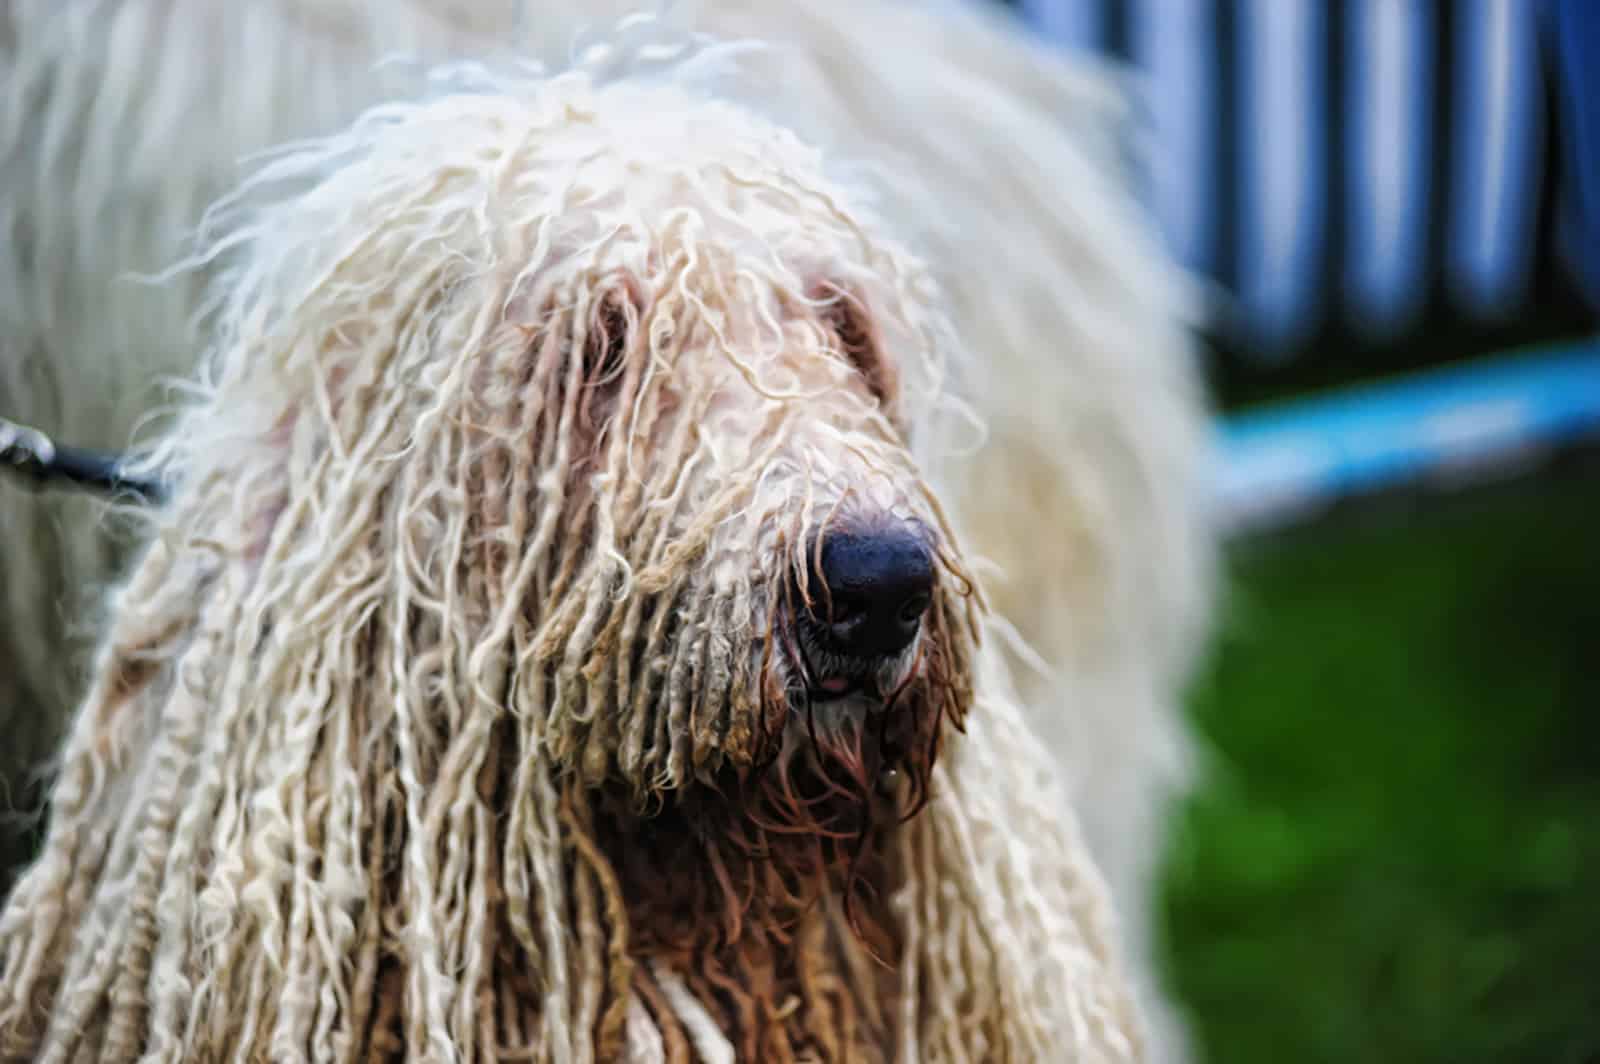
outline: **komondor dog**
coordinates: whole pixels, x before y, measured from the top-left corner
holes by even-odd
[[[959,354],[937,285],[810,146],[701,88],[720,51],[644,52],[618,80],[580,68],[546,81],[465,73],[441,95],[372,110],[349,131],[285,154],[261,173],[219,239],[235,265],[221,276],[215,350],[153,464],[173,486],[140,560],[115,596],[86,701],[68,739],[45,846],[0,915],[0,1055],[13,1060],[415,1060],[1136,1060],[1141,1042],[1097,873],[983,632],[982,599],[926,475],[949,445],[947,380]]]
[[[1179,1059],[1184,1039],[1156,993],[1149,915],[1164,804],[1186,781],[1187,744],[1177,701],[1206,618],[1212,542],[1202,520],[1203,414],[1182,317],[1184,298],[1131,191],[1125,106],[1112,81],[1037,49],[1001,14],[946,0],[695,0],[679,3],[670,18],[724,37],[757,37],[775,46],[747,54],[718,87],[840,158],[864,161],[851,186],[875,188],[879,226],[919,253],[940,289],[940,310],[973,358],[940,386],[975,416],[944,462],[924,472],[967,547],[966,566],[992,606],[987,647],[1006,665],[1028,724],[1054,769],[1064,818],[1078,811],[1090,851],[1109,882],[1158,1058]],[[208,204],[237,183],[248,156],[286,140],[333,133],[369,105],[412,91],[430,61],[535,54],[559,69],[602,28],[611,42],[653,32],[646,24],[611,25],[641,0],[264,0],[232,6],[205,0],[14,0],[0,6],[0,412],[33,423],[71,443],[117,449],[172,412],[155,381],[193,368],[204,285],[240,253],[222,240],[202,268],[151,279],[183,256]],[[54,746],[70,706],[82,703],[88,646],[102,625],[104,583],[126,555],[128,540],[92,501],[58,492],[31,493],[0,476],[0,639],[1,800],[29,804],[23,783]],[[22,834],[0,824],[0,867],[17,860]]]

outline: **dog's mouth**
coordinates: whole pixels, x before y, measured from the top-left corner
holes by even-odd
[[[797,649],[801,675],[791,689],[791,721],[794,737],[806,736],[815,748],[820,735],[835,741],[822,743],[842,765],[848,765],[862,794],[893,792],[906,759],[914,754],[921,745],[913,733],[918,729],[919,708],[912,692],[918,664],[915,658],[858,660],[842,659],[828,653],[813,653],[804,645]]]
[[[801,667],[797,685],[799,691],[813,705],[849,704],[872,715],[888,708],[903,685],[900,681],[909,663],[885,659],[863,659],[845,658],[818,648],[813,640],[801,638],[797,656]]]
[[[851,702],[859,709],[876,714],[892,705],[917,667],[917,646],[911,646],[894,653],[862,655],[843,648],[830,635],[827,624],[803,608],[792,622],[794,638],[790,646],[791,694],[802,697],[814,705]]]
[[[875,677],[866,670],[855,672],[821,672],[807,663],[808,682],[805,692],[814,703],[825,703],[851,698],[857,698],[881,706],[884,701]]]
[[[867,693],[870,681],[862,677],[845,675],[830,675],[814,680],[807,692],[814,702],[825,702],[843,698],[860,693]]]

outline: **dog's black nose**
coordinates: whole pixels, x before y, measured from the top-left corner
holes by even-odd
[[[924,536],[914,526],[897,526],[869,532],[837,530],[829,532],[821,542],[819,574],[826,588],[814,592],[812,610],[838,652],[859,657],[887,657],[904,649],[914,639],[931,599],[935,581],[934,558]]]

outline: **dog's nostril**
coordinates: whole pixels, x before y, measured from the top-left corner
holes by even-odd
[[[931,599],[935,577],[932,552],[919,531],[912,526],[898,526],[874,532],[833,531],[824,538],[820,554],[820,575],[827,591],[820,596],[819,610],[827,610],[828,631],[841,652],[861,656],[886,656],[903,650],[914,639]]]
[[[900,607],[900,620],[905,623],[920,623],[920,619],[926,612],[931,602],[931,597],[927,594],[918,594],[908,598]]]

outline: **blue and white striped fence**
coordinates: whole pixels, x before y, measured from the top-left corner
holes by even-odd
[[[1437,319],[1506,324],[1535,308],[1572,310],[1558,278],[1600,302],[1600,3],[1595,0],[1007,0],[1040,38],[1068,52],[1097,54],[1125,66],[1148,123],[1148,199],[1177,258],[1231,295],[1223,331],[1252,364],[1275,366],[1346,334],[1383,345],[1401,344]]]

